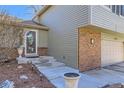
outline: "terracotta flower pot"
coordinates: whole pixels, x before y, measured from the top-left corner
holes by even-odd
[[[65,73],[64,75],[65,83],[65,87],[68,88],[77,88],[78,86],[78,82],[80,78],[80,75],[76,73]]]

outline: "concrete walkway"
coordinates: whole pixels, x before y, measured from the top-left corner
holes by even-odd
[[[55,66],[47,66],[39,64],[35,64],[35,65],[41,73],[42,73],[49,79],[52,84],[59,88],[64,88],[64,80],[63,75],[68,72],[75,72],[80,74],[81,76],[81,78],[80,78],[78,87],[81,88],[93,88],[102,87],[108,84],[119,83],[124,83],[124,67],[123,69],[124,63],[114,65],[114,66],[113,70],[110,65],[110,67],[106,67],[99,70],[92,70],[81,73],[78,73],[80,72],[76,69],[66,66],[63,64],[58,62],[58,63],[56,62],[55,64],[59,64]],[[120,67],[121,71],[120,72],[116,70],[117,68],[115,70],[115,66],[119,67],[118,70]]]

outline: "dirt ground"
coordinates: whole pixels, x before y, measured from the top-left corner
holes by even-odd
[[[42,78],[40,77],[38,73],[37,73],[35,69],[32,69],[32,65],[30,64],[25,64],[21,65],[22,66],[22,68],[18,68],[18,66],[19,66],[16,61],[10,61],[12,62],[1,64],[0,65],[0,82],[4,82],[3,81],[8,79],[9,80],[13,81],[14,83],[15,88],[34,88],[32,87],[39,88],[54,88],[54,86],[49,82],[47,78],[43,75]],[[27,78],[29,79],[25,80],[20,79],[21,74],[22,75],[25,75],[29,77]]]

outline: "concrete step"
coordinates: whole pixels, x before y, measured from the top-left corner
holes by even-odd
[[[65,64],[60,62],[48,62],[46,63],[35,63],[34,65],[40,69],[44,69],[47,68],[45,69],[49,68],[53,68],[58,67],[65,66]]]
[[[61,62],[52,62],[52,66],[55,67],[65,66],[65,64]]]
[[[50,59],[49,62],[56,62],[58,60],[54,59]]]
[[[47,59],[51,60],[55,58],[51,56],[41,56],[38,58],[43,59]]]
[[[37,63],[49,63],[47,64],[58,61],[53,57],[49,56],[41,56],[37,58],[29,58],[23,57],[21,58],[17,58],[18,64],[25,64],[31,62],[34,64]],[[54,65],[54,64],[55,63],[51,64]],[[57,65],[58,65],[58,64],[57,63]]]
[[[40,59],[38,60],[42,63],[52,62],[56,62],[56,59]]]
[[[40,56],[39,61],[43,63],[50,62],[56,62],[56,59],[54,57],[50,56]]]

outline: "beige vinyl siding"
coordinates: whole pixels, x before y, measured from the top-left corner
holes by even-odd
[[[60,5],[58,6],[53,6],[48,10],[41,16],[41,23],[49,27],[48,42],[48,51],[49,55],[54,56],[57,60],[61,62],[65,62],[67,66],[68,65],[77,68],[78,52],[78,27],[80,27],[88,24],[89,22],[89,6],[87,6],[69,5],[65,6],[67,5],[62,6]]]
[[[38,47],[48,47],[48,31],[40,30],[38,32]]]
[[[117,32],[119,32],[124,33],[124,17],[121,17],[113,13],[108,9],[107,8],[107,7],[100,5],[95,5],[93,6],[92,4],[91,9],[91,24],[94,25],[107,29]]]

